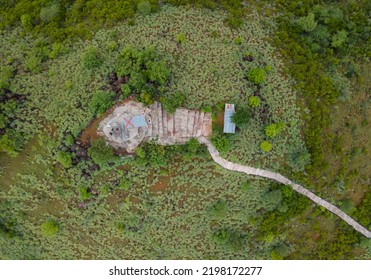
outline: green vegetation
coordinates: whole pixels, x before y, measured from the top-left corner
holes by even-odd
[[[116,158],[116,156],[114,155],[111,147],[107,145],[103,139],[99,139],[97,140],[93,140],[92,139],[90,148],[88,150],[88,154],[95,163],[100,165],[104,165],[110,162],[113,162]]]
[[[163,97],[160,98],[160,101],[164,107],[167,112],[171,113],[175,113],[176,109],[180,107],[182,105],[186,98],[185,96],[179,93],[175,93],[174,95]]]
[[[41,225],[41,229],[42,233],[45,237],[49,237],[54,236],[58,233],[59,229],[59,226],[57,222],[52,220],[48,220],[50,221],[46,221]]]
[[[260,145],[261,150],[265,152],[270,152],[272,148],[272,144],[271,143],[267,141],[263,141]]]
[[[93,133],[100,117],[117,102],[129,97],[149,104],[158,99],[170,113],[181,106],[213,113],[213,143],[225,158],[234,162],[280,172],[341,207],[364,226],[370,226],[370,193],[367,183],[369,154],[367,147],[369,124],[367,111],[369,82],[367,9],[364,1],[286,1],[282,0],[251,2],[246,7],[240,0],[228,1],[162,1],[176,6],[159,5],[157,1],[22,1],[5,1],[0,12],[0,204],[0,258],[9,259],[257,259],[370,259],[370,253],[362,237],[336,217],[318,208],[290,188],[258,178],[223,169],[212,161],[205,148],[194,138],[184,145],[162,147],[154,143],[143,144],[131,155],[113,149]],[[225,102],[237,104],[235,121],[239,129],[235,135],[222,134],[222,112]]]
[[[259,97],[255,96],[250,96],[248,102],[249,104],[252,108],[256,108],[260,106],[261,105],[261,101]]]
[[[237,126],[241,128],[242,127],[246,125],[249,121],[251,117],[251,114],[249,109],[247,108],[237,108],[236,112],[233,114],[231,118],[232,120],[236,125]]]
[[[281,122],[282,123],[273,124],[266,126],[264,130],[265,131],[265,135],[269,138],[273,138],[277,136],[278,134],[282,132],[282,131],[285,127],[285,124]]]
[[[114,104],[113,101],[113,94],[108,92],[102,91],[96,91],[90,101],[89,106],[90,111],[92,115],[99,116],[102,114]]]
[[[65,168],[68,168],[72,166],[72,155],[67,152],[59,151],[56,156],[57,161]]]
[[[128,96],[129,92],[139,95],[139,100],[145,104],[149,104],[153,103],[154,98],[158,98],[163,92],[163,87],[168,81],[170,75],[170,71],[167,66],[165,61],[159,58],[154,47],[150,47],[144,50],[140,51],[131,46],[128,46],[121,50],[116,70],[119,77],[127,77],[128,81],[121,89],[123,89],[124,96]],[[175,106],[174,101],[170,101],[169,106]]]
[[[265,80],[266,79],[266,75],[264,69],[260,68],[254,68],[248,72],[247,76],[249,80],[250,81],[255,84],[258,85],[262,84]]]
[[[100,67],[102,65],[102,61],[101,60],[98,53],[98,50],[94,48],[89,48],[83,55],[81,59],[82,66],[86,68],[86,69],[93,70]]]

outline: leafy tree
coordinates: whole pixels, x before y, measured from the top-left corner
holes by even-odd
[[[266,77],[265,72],[263,68],[253,68],[247,73],[247,77],[249,80],[250,81],[257,85],[258,85],[262,84],[265,80]]]
[[[304,17],[299,18],[296,23],[301,29],[302,30],[306,32],[310,32],[314,30],[317,26],[317,22],[315,20],[315,15],[312,13],[308,13],[308,15]]]
[[[347,39],[347,32],[345,30],[341,30],[332,36],[332,40],[331,45],[336,48],[340,48],[341,47],[346,43]]]
[[[237,108],[236,112],[232,115],[231,119],[237,126],[241,128],[242,127],[248,123],[251,117],[251,115],[250,110],[246,107],[240,107],[242,108]]]
[[[9,88],[11,79],[14,75],[14,69],[12,66],[4,65],[2,66],[0,66],[0,96],[2,91],[3,90]]]
[[[151,5],[149,1],[145,1],[138,3],[137,8],[139,12],[143,15],[148,15],[150,14],[152,9]]]
[[[267,141],[263,141],[260,145],[261,150],[265,152],[267,152],[271,151],[272,147],[272,144]]]
[[[281,133],[284,128],[285,128],[285,124],[281,122],[280,123],[274,124],[269,125],[265,127],[265,134],[268,138],[272,138],[276,137],[279,133]]]
[[[148,77],[150,81],[154,82],[158,82],[161,85],[165,85],[168,79],[170,74],[170,70],[168,69],[166,64],[165,61],[149,61],[146,65],[148,73]]]
[[[186,98],[185,97],[185,96],[179,93],[175,93],[174,95],[170,95],[166,97],[160,97],[160,101],[164,107],[167,112],[171,114],[175,113],[176,109],[178,109],[183,103]]]
[[[70,153],[62,151],[59,151],[56,156],[57,161],[65,168],[68,168],[72,166],[72,157]]]
[[[21,22],[24,29],[28,32],[32,30],[32,17],[28,14],[23,14],[21,17]]]
[[[60,11],[60,5],[58,2],[54,2],[54,3],[46,7],[41,8],[40,13],[40,19],[45,22],[47,23],[55,19],[59,15]]]
[[[59,226],[57,222],[53,220],[47,220],[49,221],[45,221],[41,226],[41,229],[42,233],[45,237],[49,237],[54,236],[58,233],[59,229]]]
[[[89,70],[93,70],[98,68],[102,65],[103,61],[100,59],[99,54],[97,49],[90,47],[89,47],[83,55],[81,59],[81,62],[84,67]]]
[[[108,163],[108,162],[112,162],[115,161],[116,157],[113,153],[112,148],[106,144],[104,140],[102,139],[96,139],[91,141],[91,145],[89,149],[88,150],[88,154],[95,163],[100,165],[104,165]]]
[[[98,116],[102,115],[106,110],[113,106],[114,102],[113,101],[113,95],[114,94],[103,91],[99,91],[95,92],[92,98],[89,103],[89,107],[90,111],[93,115]]]
[[[250,96],[248,100],[248,105],[249,103],[250,107],[255,108],[260,106],[261,104],[261,99],[259,97],[255,96]]]
[[[128,96],[132,92],[136,94],[140,94],[141,101],[147,104],[151,104],[156,94],[161,93],[170,76],[170,71],[165,61],[160,59],[154,47],[149,47],[148,49],[138,50],[131,46],[127,46],[121,50],[117,63],[116,69],[118,76],[128,78],[129,80],[127,84],[122,85],[122,89],[124,97]]]

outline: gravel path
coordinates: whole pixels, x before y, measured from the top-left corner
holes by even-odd
[[[371,238],[371,232],[367,229],[361,225],[337,207],[326,201],[305,188],[293,182],[287,178],[278,173],[275,173],[270,171],[241,165],[230,162],[226,160],[219,156],[219,153],[209,140],[204,137],[199,138],[200,143],[205,144],[207,147],[214,161],[220,165],[224,168],[230,170],[244,173],[249,175],[253,175],[263,177],[277,181],[283,184],[291,186],[295,191],[306,196],[318,205],[323,207],[335,214],[356,230],[368,238]]]

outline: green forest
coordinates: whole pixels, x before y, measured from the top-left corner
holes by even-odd
[[[336,216],[296,192],[290,187],[266,179],[225,170],[213,161],[206,147],[194,139],[183,145],[162,146],[153,142],[143,143],[131,153],[112,148],[96,132],[99,123],[115,106],[130,98],[149,106],[158,100],[170,114],[180,107],[212,113],[212,133],[210,140],[224,158],[235,163],[279,172],[341,209],[371,231],[370,147],[371,25],[371,1],[300,0],[197,0],[22,0],[18,1],[0,0],[0,259],[202,259],[206,260],[223,259],[371,259],[371,241]],[[236,113],[231,117],[237,128],[235,134],[223,134],[224,103],[236,104]]]

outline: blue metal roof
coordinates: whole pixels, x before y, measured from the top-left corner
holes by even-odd
[[[143,115],[135,115],[137,116],[133,116],[133,117],[130,122],[131,122],[132,125],[137,128],[140,127],[142,127],[147,126],[146,119],[145,121],[145,116]]]
[[[235,112],[235,108],[234,104],[230,104],[226,103],[225,106],[224,121],[224,125],[223,132],[226,133],[235,133],[236,126],[231,119],[231,117]]]

